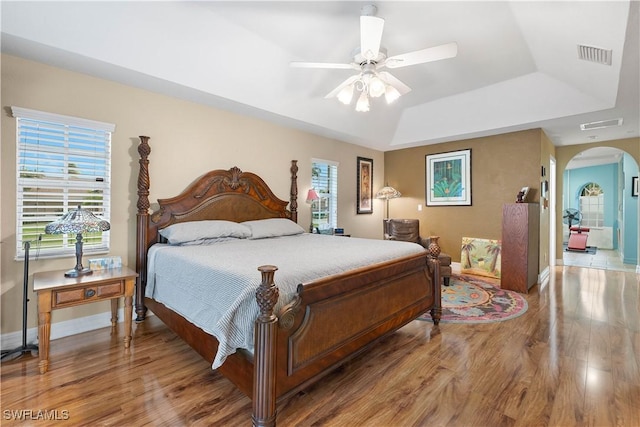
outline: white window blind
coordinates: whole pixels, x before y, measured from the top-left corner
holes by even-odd
[[[45,226],[79,205],[105,220],[110,221],[111,147],[111,135],[116,125],[16,107],[11,108],[17,124],[17,145],[16,149],[17,167],[17,199],[16,258],[24,258],[24,242],[43,239],[39,246],[39,255],[44,257],[75,254],[76,235],[45,235],[44,230]],[[83,234],[83,253],[109,251],[109,231]]]
[[[337,198],[338,192],[338,163],[326,160],[312,159],[312,186],[318,194],[320,198],[318,201],[314,201],[312,207],[312,226],[321,230],[331,229],[337,227],[337,210],[338,202]]]

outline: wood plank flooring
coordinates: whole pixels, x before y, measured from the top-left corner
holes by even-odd
[[[506,322],[487,324],[442,324],[436,328],[429,322],[415,321],[390,336],[365,355],[359,357],[305,391],[278,405],[278,425],[288,426],[640,426],[640,274],[565,266],[556,268],[546,285],[534,287],[526,297],[530,308],[523,316]],[[52,341],[50,371],[40,376],[37,359],[29,356],[1,365],[1,426],[61,425],[93,426],[250,426],[251,402],[154,317],[135,327],[132,348],[126,353],[122,345],[122,324],[115,332],[109,328]]]

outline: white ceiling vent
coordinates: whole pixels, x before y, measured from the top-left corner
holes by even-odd
[[[578,55],[579,59],[606,65],[611,65],[612,61],[612,49],[605,49],[591,46],[581,45],[577,45],[578,51]]]
[[[621,126],[623,122],[623,118],[614,119],[581,124],[580,127],[581,130],[591,130],[617,126]]]

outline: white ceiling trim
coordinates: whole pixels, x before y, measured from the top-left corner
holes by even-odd
[[[610,108],[614,106],[580,91],[543,73],[537,72],[504,82],[442,99],[426,104],[405,109],[399,123],[391,145],[415,144],[426,135],[427,139],[440,139],[452,134],[454,130],[460,135],[469,134],[490,129],[497,133],[504,129],[514,126]]]

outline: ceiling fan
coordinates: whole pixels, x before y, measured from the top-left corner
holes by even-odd
[[[347,69],[357,70],[358,74],[349,77],[328,94],[324,98],[336,97],[339,101],[347,105],[351,103],[355,91],[361,92],[356,105],[356,111],[367,112],[370,108],[369,97],[376,98],[384,95],[387,103],[391,103],[411,90],[408,86],[386,71],[379,71],[384,68],[393,69],[455,57],[457,53],[457,43],[453,42],[442,45],[388,57],[385,48],[381,47],[381,42],[384,25],[384,19],[375,16],[377,12],[377,7],[373,5],[368,5],[361,8],[360,25],[360,47],[355,49],[352,63],[290,62],[291,67],[304,68]]]

